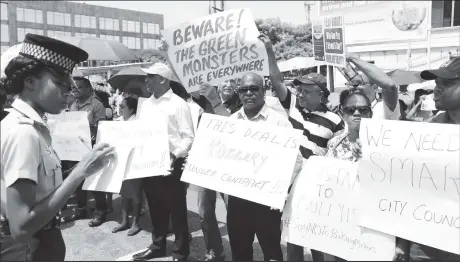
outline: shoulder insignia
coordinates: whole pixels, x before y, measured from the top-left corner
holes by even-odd
[[[33,125],[34,123],[35,122],[31,119],[26,117],[19,117],[18,119],[18,123],[21,124],[26,124]]]

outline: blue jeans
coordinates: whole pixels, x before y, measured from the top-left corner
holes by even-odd
[[[411,244],[410,242],[410,250],[409,259],[410,261],[431,260],[454,261],[459,261],[460,259],[460,255],[455,254],[440,250],[435,248],[412,242]]]
[[[206,246],[208,251],[212,250],[218,255],[223,254],[223,247],[222,240],[215,211],[216,207],[216,199],[217,195],[215,191],[200,187],[197,187],[198,203],[199,214],[200,218],[200,222],[203,233]],[[220,193],[227,207],[227,196],[222,193]]]

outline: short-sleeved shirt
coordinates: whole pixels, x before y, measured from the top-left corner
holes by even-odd
[[[6,212],[7,195],[5,190],[12,185],[19,179],[27,179],[36,183],[36,202],[40,201],[46,197],[58,187],[62,182],[62,176],[60,160],[52,147],[52,142],[49,129],[44,121],[35,110],[19,98],[13,102],[10,114],[1,121],[1,202],[0,211],[3,217],[9,218]]]
[[[307,158],[312,155],[325,155],[328,141],[343,130],[344,126],[343,120],[336,114],[328,110],[326,106],[323,106],[324,111],[319,111],[309,112],[305,109],[301,108],[296,102],[296,96],[292,94],[289,89],[285,101],[280,101],[282,106],[289,112],[289,120],[295,128],[303,131],[304,139],[302,140],[300,149],[303,157]]]
[[[386,119],[387,120],[399,120],[401,116],[400,108],[399,103],[399,99],[397,103],[394,111],[391,111],[385,103],[381,100],[380,101],[374,100],[371,105],[373,114],[372,119],[377,119],[382,120]]]
[[[102,103],[94,96],[91,96],[91,97],[81,104],[76,101],[70,106],[69,111],[84,111],[88,112],[88,119],[90,126],[96,126],[99,121],[101,120],[105,120],[106,118],[106,110]]]

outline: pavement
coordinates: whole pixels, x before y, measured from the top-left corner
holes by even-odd
[[[146,249],[151,243],[151,232],[152,228],[148,210],[141,218],[141,226],[143,230],[137,235],[129,237],[126,230],[115,234],[111,232],[118,222],[121,217],[121,212],[120,199],[119,195],[113,195],[113,205],[114,211],[108,215],[107,222],[97,228],[92,228],[88,226],[89,219],[66,223],[61,226],[64,239],[67,247],[65,260],[76,261],[92,260],[93,261],[127,261],[131,260],[132,255]],[[189,187],[187,194],[188,217],[189,229],[193,238],[190,244],[191,253],[188,260],[193,261],[201,260],[206,253],[206,249],[199,218],[197,204],[197,194],[196,189],[193,185]],[[216,213],[223,241],[224,248],[226,256],[225,261],[231,261],[231,253],[228,235],[226,225],[226,209],[223,201],[219,195],[216,205]],[[174,235],[172,234],[167,237],[167,249],[165,258],[155,259],[159,261],[172,260],[171,254],[171,250],[174,239]],[[255,261],[263,261],[263,254],[256,237],[255,243],[253,244]],[[286,260],[286,243],[282,241],[283,256]],[[305,251],[305,259],[310,260],[311,257],[307,248]]]

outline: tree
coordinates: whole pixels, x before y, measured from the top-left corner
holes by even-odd
[[[270,39],[274,47],[275,55],[277,60],[282,61],[290,59],[298,56],[305,57],[313,56],[312,43],[312,33],[311,24],[294,25],[291,23],[282,22],[279,18],[268,18],[266,19],[256,19],[255,22],[259,32],[267,35]]]

